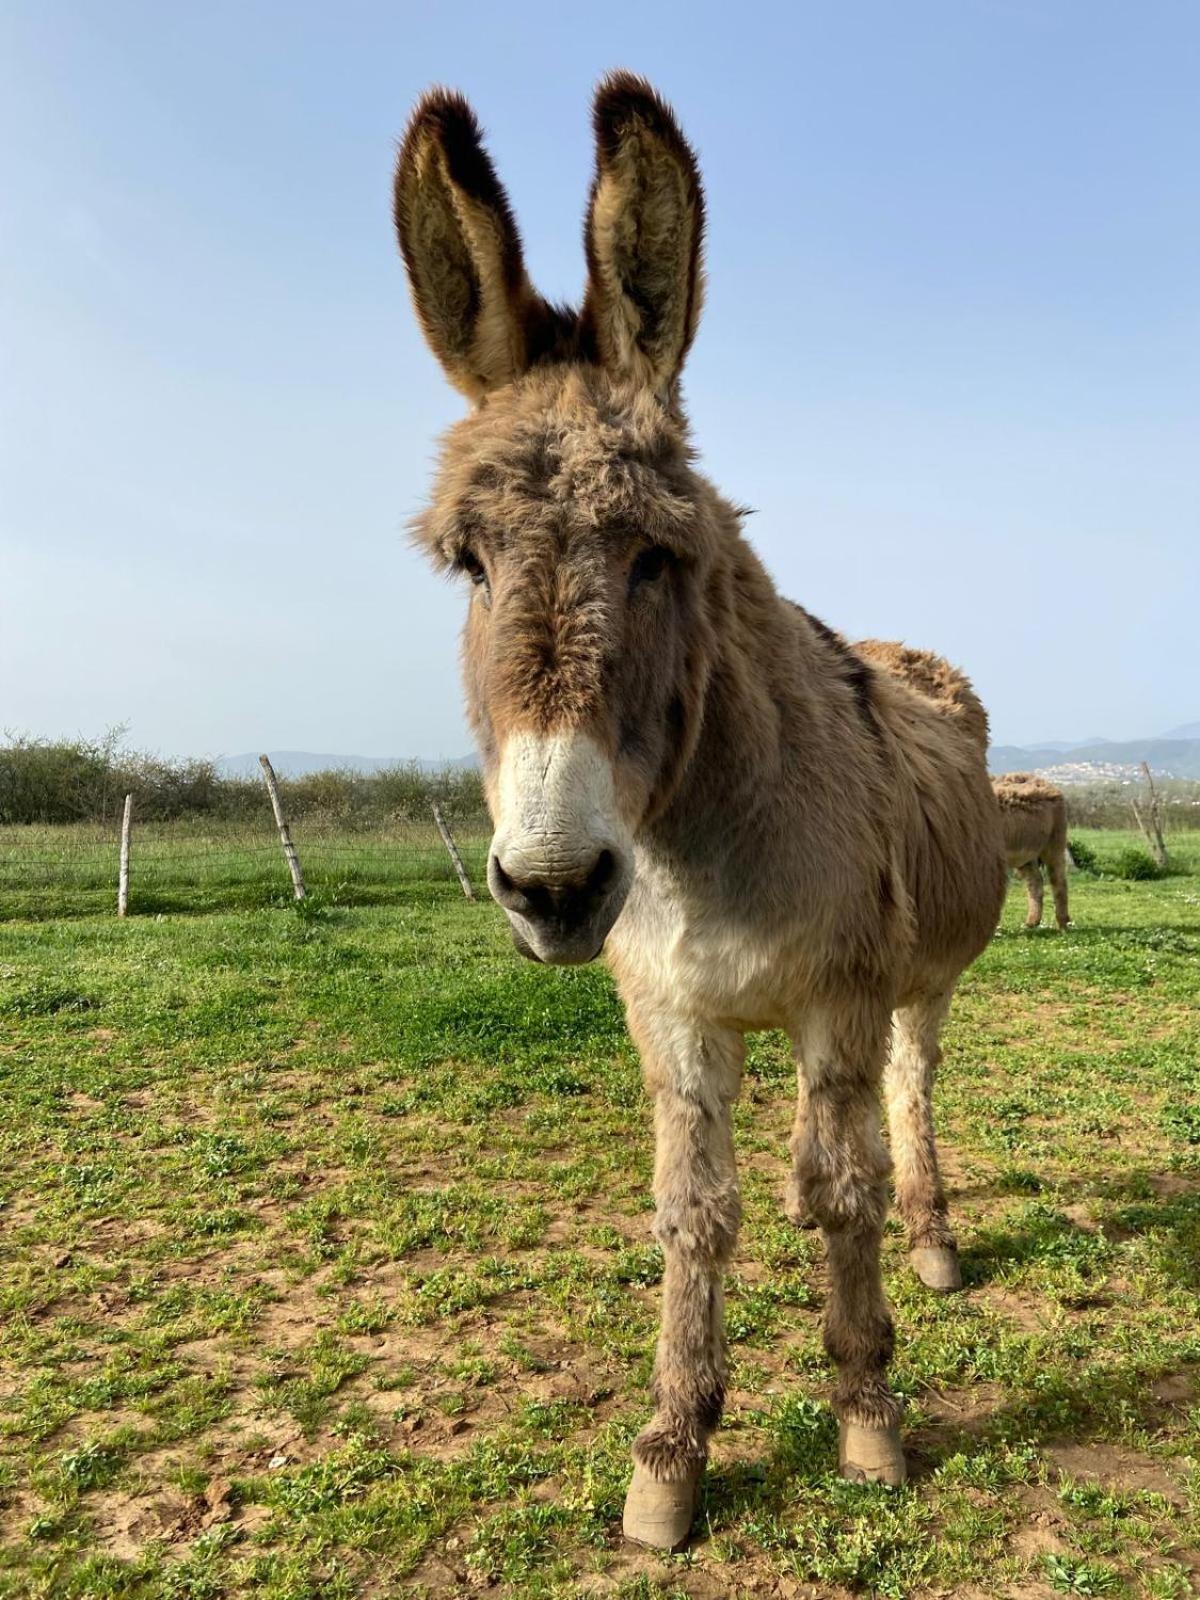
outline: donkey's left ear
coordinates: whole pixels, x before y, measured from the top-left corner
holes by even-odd
[[[701,248],[704,224],[704,202],[696,158],[669,108],[645,80],[627,72],[614,72],[601,82],[595,102],[596,167],[585,231],[589,277],[583,319],[594,331],[601,360],[610,371],[668,395],[679,373],[696,330],[702,298]]]

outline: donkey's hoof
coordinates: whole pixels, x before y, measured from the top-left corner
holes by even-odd
[[[623,1531],[626,1539],[670,1553],[682,1549],[688,1538],[698,1502],[701,1473],[696,1471],[681,1479],[670,1482],[658,1481],[643,1465],[635,1464],[633,1477],[625,1501],[623,1517]]]
[[[924,1285],[935,1292],[950,1293],[962,1289],[962,1276],[957,1250],[951,1246],[919,1246],[910,1250],[909,1261],[916,1275]]]
[[[839,1469],[841,1476],[852,1482],[877,1482],[895,1486],[903,1485],[908,1477],[899,1426],[870,1428],[854,1422],[843,1421],[840,1426],[839,1443]]]

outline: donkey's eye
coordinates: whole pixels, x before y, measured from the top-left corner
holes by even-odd
[[[488,584],[485,570],[482,564],[472,551],[466,550],[459,555],[456,565],[470,580],[474,585],[479,586]]]
[[[662,546],[654,546],[643,550],[635,559],[630,572],[630,586],[631,590],[643,583],[652,582],[660,578],[673,559],[671,552]]]

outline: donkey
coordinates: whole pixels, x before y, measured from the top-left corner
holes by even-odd
[[[1007,773],[991,781],[1000,810],[1007,866],[1017,871],[1026,886],[1028,899],[1027,928],[1040,927],[1043,913],[1043,864],[1051,882],[1057,927],[1064,931],[1070,924],[1067,879],[1067,828],[1065,799],[1060,789],[1032,773]]]
[[[722,1283],[741,1215],[731,1125],[748,1030],[783,1028],[795,1043],[801,1108],[791,1141],[793,1194],[824,1232],[830,1279],[824,1342],[835,1367],[840,1469],[851,1480],[904,1481],[899,1402],[886,1381],[894,1335],[879,1266],[889,1167],[877,1103],[886,1062],[898,1200],[919,1275],[937,1288],[961,1281],[936,1160],[929,1100],[941,1024],[958,976],[993,934],[1005,886],[998,817],[978,739],[962,721],[987,722],[965,679],[935,657],[884,645],[856,650],[805,610],[781,599],[741,531],[740,514],[696,469],[678,381],[701,311],[704,206],[696,159],[669,109],[645,81],[621,71],[604,79],[594,101],[596,164],[585,226],[587,288],[579,311],[549,304],[530,284],[513,215],[466,101],[440,88],[419,101],[402,140],[395,181],[395,220],[418,318],[449,380],[474,406],[444,437],[430,505],[414,522],[414,538],[440,569],[463,574],[473,588],[462,642],[466,696],[494,823],[487,877],[521,955],[549,964],[587,963],[606,951],[656,1108],[655,1231],[666,1258],[651,1421],[637,1437],[623,1526],[629,1538],[670,1550],[686,1541],[727,1382]]]

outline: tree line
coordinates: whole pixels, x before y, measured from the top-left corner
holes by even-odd
[[[262,778],[223,774],[212,759],[172,759],[124,748],[119,730],[100,739],[53,740],[11,736],[0,748],[0,824],[118,823],[126,794],[133,793],[136,816],[142,821],[168,821],[199,817],[222,820],[260,819],[267,801]],[[288,815],[367,824],[392,820],[428,820],[434,801],[451,821],[475,820],[487,814],[478,770],[454,767],[433,771],[402,763],[369,774],[342,768],[278,780]]]
[[[188,818],[223,820],[260,819],[266,800],[260,777],[224,775],[211,759],[173,759],[126,749],[120,728],[99,739],[52,740],[10,736],[0,748],[0,824],[118,823],[126,793],[133,793],[136,814],[141,821],[169,821]],[[478,769],[454,767],[431,771],[409,762],[372,772],[332,769],[278,780],[287,815],[366,825],[391,820],[428,820],[432,803],[437,802],[450,822],[480,820],[487,814]],[[1133,825],[1131,802],[1137,790],[1115,781],[1065,786],[1069,822],[1075,827],[1128,828]],[[1200,781],[1160,780],[1164,826],[1173,829],[1200,827]]]

